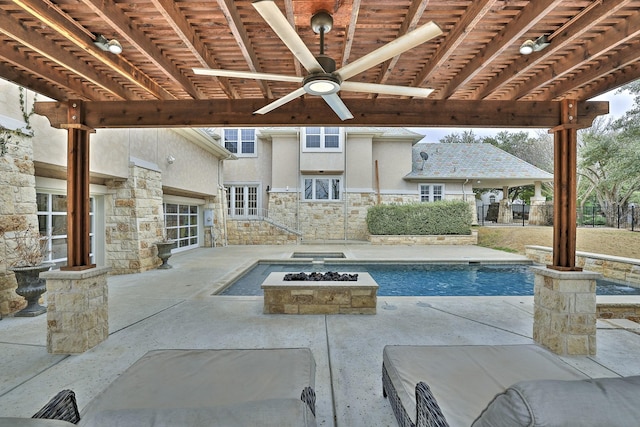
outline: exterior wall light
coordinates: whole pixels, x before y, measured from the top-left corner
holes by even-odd
[[[526,55],[536,52],[540,51],[549,46],[550,42],[546,35],[542,35],[534,41],[532,40],[527,40],[521,45],[519,50],[521,54]]]
[[[117,55],[122,53],[123,49],[121,44],[117,40],[113,39],[108,41],[105,36],[101,34],[95,34],[94,44],[101,49],[105,51],[108,51],[112,53]]]

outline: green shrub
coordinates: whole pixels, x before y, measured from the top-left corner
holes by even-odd
[[[468,203],[461,201],[441,201],[432,203],[421,203],[382,205],[373,206],[368,209],[366,221],[370,235],[471,235],[471,229],[472,215]]]

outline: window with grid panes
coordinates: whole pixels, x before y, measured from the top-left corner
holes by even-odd
[[[307,127],[304,131],[305,144],[304,146],[306,150],[315,151],[339,151],[341,148],[341,135],[339,127]]]
[[[440,184],[420,184],[420,202],[431,202],[443,200],[444,192],[444,185]]]
[[[245,155],[253,155],[256,153],[255,148],[255,129],[245,128],[234,128],[230,129],[224,129],[224,144],[226,149],[235,154],[240,156]]]
[[[169,203],[164,204],[166,234],[168,239],[177,240],[175,248],[179,250],[193,248],[199,246],[199,238],[198,234],[199,220],[199,209],[197,205]]]
[[[340,177],[309,177],[304,179],[304,200],[314,201],[323,201],[321,200],[333,201],[340,200],[341,195],[340,184]]]
[[[44,261],[54,262],[57,267],[65,266],[67,262],[67,195],[38,192],[36,195],[37,212],[39,227],[39,233],[44,236],[48,236],[45,258]],[[94,261],[95,240],[94,227],[94,200],[91,196],[90,201],[90,245],[91,251],[90,256],[92,261]]]
[[[259,202],[258,197],[258,185],[231,185],[226,187],[227,191],[228,215],[234,217],[238,217],[259,216],[259,211],[258,206]]]

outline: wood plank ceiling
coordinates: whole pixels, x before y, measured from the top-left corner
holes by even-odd
[[[505,106],[505,110],[491,112],[496,116],[520,104],[528,106],[566,99],[585,101],[640,77],[640,0],[420,0],[279,0],[275,2],[313,53],[319,53],[319,36],[310,29],[310,16],[323,8],[333,15],[334,27],[326,36],[326,53],[341,67],[429,21],[439,24],[444,34],[353,77],[350,81],[430,88],[435,90],[426,101],[343,91],[340,96],[357,117],[344,125],[365,123],[362,112],[377,111],[378,124],[421,125],[420,118],[404,121],[399,116],[409,108],[422,109],[425,126],[431,123],[425,114],[443,106],[465,112],[465,104],[478,108],[493,105]],[[156,107],[164,102],[184,110],[184,124],[190,124],[198,101],[215,101],[206,105],[217,110],[211,124],[236,123],[232,112],[249,112],[239,123],[262,125],[290,125],[301,109],[308,109],[306,118],[297,123],[336,123],[335,115],[320,99],[307,95],[253,121],[250,112],[300,87],[295,83],[194,75],[193,66],[301,76],[307,73],[247,0],[0,0],[0,76],[61,102],[76,99],[114,105],[117,111],[134,101],[156,101],[144,104]],[[518,52],[522,42],[545,35],[551,43],[546,49],[525,56]],[[121,56],[106,52],[93,45],[96,33],[118,41],[124,46]],[[450,124],[462,126],[466,120],[457,118]],[[139,122],[149,127],[159,122]],[[482,101],[503,101],[499,105]],[[175,120],[165,125],[180,125]]]

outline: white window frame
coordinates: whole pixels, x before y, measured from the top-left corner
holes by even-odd
[[[343,176],[319,175],[308,175],[302,177],[302,199],[306,202],[327,202],[329,203],[342,201],[343,189]],[[321,180],[329,180],[328,185],[328,198],[317,198],[318,181]],[[311,197],[307,198],[307,180],[311,180]],[[333,180],[338,180],[338,186],[337,190],[338,192],[337,198],[334,192]]]
[[[437,183],[429,184],[424,184],[419,184],[418,190],[421,202],[431,202],[445,200],[445,185]],[[441,193],[438,195],[435,194],[435,188],[438,187]],[[423,191],[425,188],[429,190],[426,193]]]
[[[46,196],[46,200],[47,210],[42,210],[38,209],[37,213],[39,225],[39,233],[47,237],[46,250],[44,261],[49,262],[54,262],[57,267],[66,266],[68,260],[67,256],[68,236],[66,233],[57,233],[53,226],[54,217],[59,217],[64,218],[63,221],[65,231],[67,226],[67,210],[54,210],[53,203],[53,197],[63,197],[70,203],[66,194],[47,191],[37,191],[37,196]],[[91,195],[90,200],[90,258],[91,262],[95,262],[94,253],[95,255],[95,198]],[[58,252],[53,249],[58,246],[63,249],[64,256],[55,256]]]
[[[261,188],[260,184],[254,183],[237,183],[235,184],[227,184],[225,185],[227,192],[227,208],[228,216],[232,218],[248,218],[260,216],[261,196]],[[240,187],[242,190],[241,206],[237,206],[238,199],[237,197]]]
[[[228,150],[234,153],[238,157],[257,157],[257,142],[256,129],[252,128],[224,128],[222,134],[223,132],[223,146]],[[232,151],[227,148],[227,131],[237,131],[238,139],[236,142],[237,143],[236,152]],[[246,141],[242,138],[243,131],[249,131],[253,132],[253,151],[244,151],[244,146],[243,142],[251,142],[247,139]]]
[[[344,133],[342,128],[338,127],[306,127],[302,129],[302,146],[303,152],[342,152]],[[326,147],[327,142],[326,140],[327,136],[335,136],[335,133],[326,133],[328,129],[337,129],[338,143],[338,147]],[[307,135],[320,135],[320,147],[308,147]],[[319,129],[319,133],[311,133],[309,129]]]
[[[200,243],[201,209],[198,205],[186,203],[168,202],[164,202],[163,207],[166,233],[168,238],[176,241],[175,247],[172,249],[172,253],[178,252],[199,247]],[[176,206],[176,212],[168,212],[167,205]],[[177,221],[168,221],[170,216],[175,216]],[[184,236],[181,230],[186,230],[188,234]]]

